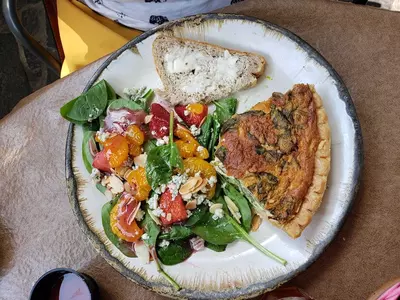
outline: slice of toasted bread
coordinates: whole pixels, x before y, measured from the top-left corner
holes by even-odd
[[[266,62],[262,56],[257,54],[228,49],[206,43],[164,35],[159,35],[153,43],[153,55],[157,71],[163,83],[166,98],[174,105],[179,104],[186,104],[198,102],[206,103],[226,97],[235,92],[255,85],[258,78],[264,73]]]

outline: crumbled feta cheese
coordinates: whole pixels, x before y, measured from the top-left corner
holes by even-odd
[[[201,146],[198,146],[196,150],[198,151],[196,152],[200,152],[204,150],[205,148],[204,147],[200,145]]]
[[[146,240],[149,239],[149,235],[146,233],[144,233],[141,237],[142,240]]]
[[[155,193],[160,194],[164,193],[166,189],[166,185],[164,184],[161,185],[154,190]]]
[[[99,170],[95,168],[93,168],[91,173],[90,176],[92,179],[94,183],[99,183],[101,180],[101,174]]]
[[[171,213],[168,213],[166,216],[167,221],[171,221],[172,217]]]
[[[97,139],[101,142],[104,143],[106,139],[110,137],[110,133],[109,132],[105,132],[103,128],[101,128],[96,134]]]
[[[216,184],[214,183],[217,183],[217,178],[215,176],[211,176],[208,180],[208,185],[209,183],[210,187],[212,187]]]
[[[183,173],[185,174],[179,174],[172,176],[172,180],[170,181],[175,184],[177,189],[179,189],[182,184],[186,183],[186,182],[188,178],[187,174]]]
[[[157,217],[163,216],[164,218],[165,216],[165,212],[159,207],[155,208],[157,209],[152,210],[153,215]]]
[[[154,210],[155,209],[158,207],[158,203],[159,195],[156,193],[148,199],[147,202],[149,206],[149,208]]]
[[[137,170],[139,167],[140,166],[134,165],[132,167],[133,170]]]
[[[144,211],[139,208],[136,214],[135,218],[137,221],[141,221],[143,218],[145,214]]]
[[[207,199],[203,201],[205,202],[204,203],[210,207],[214,204],[213,203]]]
[[[166,240],[162,240],[159,244],[159,246],[163,248],[169,246],[170,242]]]
[[[192,193],[189,193],[182,195],[182,199],[185,201],[187,201],[191,200],[192,196]]]
[[[105,154],[105,155],[107,159],[108,161],[110,157],[110,156],[112,153],[110,149],[108,149],[106,153]]]
[[[178,188],[177,184],[176,184],[172,182],[171,181],[168,185],[169,190],[172,196],[172,201],[174,201],[177,196],[179,192],[179,188]]]
[[[196,194],[195,193],[194,198],[196,201],[197,205],[199,205],[203,203],[204,201],[205,199],[206,201],[206,195],[200,194]]]
[[[189,241],[192,249],[196,251],[199,251],[204,249],[204,245],[205,241],[202,238],[198,237],[193,237],[195,238],[191,238]]]
[[[156,142],[156,146],[160,146],[165,145],[165,141],[162,139],[157,139]]]
[[[168,144],[169,142],[169,137],[168,136],[164,136],[162,139],[164,140],[165,144]]]
[[[151,131],[151,133],[154,137],[156,134],[156,132],[155,131]]]
[[[196,173],[195,173],[194,177],[201,177],[201,171],[200,171]]]
[[[153,115],[149,114],[151,115],[146,115],[144,120],[145,124],[146,124],[150,123],[151,119],[152,119]]]
[[[160,130],[164,130],[164,131],[168,129],[166,126],[162,126],[160,129]]]
[[[184,111],[184,115],[187,116],[190,114],[190,111],[189,111],[185,109]]]
[[[187,214],[188,219],[192,214],[193,213],[189,210],[186,210]]]
[[[193,136],[197,136],[200,135],[201,131],[201,128],[196,127],[195,125],[191,125],[190,128],[191,133]]]
[[[148,91],[147,87],[143,86],[145,87],[135,88],[124,88],[123,92],[126,97],[130,100],[135,101],[142,99],[146,94]]]
[[[209,189],[205,186],[199,190],[203,193],[207,193]]]
[[[225,182],[220,186],[223,188],[227,187],[226,186],[226,182]]]
[[[217,208],[214,213],[212,217],[215,220],[222,218],[224,216],[224,212],[223,209],[219,208]]]

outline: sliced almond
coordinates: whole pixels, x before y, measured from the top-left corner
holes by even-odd
[[[235,203],[227,196],[224,196],[224,199],[227,204],[228,208],[234,212],[239,212],[239,210]]]
[[[161,222],[158,217],[155,216],[149,208],[147,211],[147,212],[149,215],[157,225],[161,225]]]
[[[193,201],[189,201],[186,205],[185,208],[189,210],[192,210],[196,208],[197,206],[197,201],[195,200],[191,200]]]
[[[111,175],[109,178],[109,181],[108,186],[113,194],[115,194],[122,193],[124,190],[123,182],[116,176],[115,175]]]
[[[128,169],[125,173],[123,177],[125,180],[128,180],[128,178],[132,171],[133,173],[133,170],[132,169]]]
[[[146,167],[147,155],[145,152],[144,154],[140,154],[140,155],[135,157],[134,160],[134,164],[139,167],[144,167],[144,168]]]
[[[190,177],[186,182],[186,183],[181,186],[179,190],[179,193],[182,195],[189,194],[187,193],[192,193],[196,186],[201,185],[202,181],[202,178],[200,177]]]
[[[146,115],[144,120],[145,124],[146,124],[150,123],[151,119],[152,119],[153,115],[149,114],[151,115]]]
[[[115,168],[115,174],[122,179],[123,179],[125,174],[129,169],[130,171],[130,168],[126,166],[120,166],[122,167]]]
[[[205,178],[203,179],[202,179],[200,184],[196,187],[195,188],[192,192],[193,193],[195,193],[201,190],[206,187],[206,186],[208,182],[209,181]]]
[[[132,190],[130,184],[127,182],[125,182],[124,185],[124,190],[129,193],[131,193]]]
[[[212,204],[209,209],[210,213],[214,214],[217,208],[218,209],[222,209],[223,207],[224,206],[220,203],[214,203],[216,204]]]
[[[262,220],[260,216],[258,215],[254,215],[253,219],[252,220],[251,231],[253,232],[257,231],[260,226],[262,222]]]

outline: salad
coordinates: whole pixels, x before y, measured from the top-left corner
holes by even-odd
[[[196,103],[171,107],[161,101],[155,101],[153,90],[146,88],[124,90],[124,95],[117,95],[113,88],[103,79],[85,93],[65,104],[60,110],[62,117],[75,124],[82,126],[84,134],[82,148],[82,155],[85,166],[97,187],[108,199],[101,212],[104,231],[109,240],[127,257],[136,257],[145,263],[154,262],[158,270],[175,288],[180,289],[179,285],[162,269],[162,265],[173,265],[181,263],[197,252],[207,248],[217,252],[225,251],[228,245],[238,240],[244,240],[272,259],[284,265],[286,261],[263,247],[249,233],[255,218],[248,201],[237,188],[216,172],[213,161],[222,125],[235,114],[237,103],[236,98],[228,98],[213,102],[216,110],[211,114],[207,105]]]

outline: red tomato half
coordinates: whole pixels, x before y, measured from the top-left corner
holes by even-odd
[[[193,103],[195,104],[183,105],[179,105],[175,106],[175,111],[180,118],[185,122],[185,124],[189,126],[194,125],[199,128],[207,114],[208,114],[208,106],[204,105],[205,104]]]
[[[165,212],[165,216],[160,216],[160,219],[163,225],[168,225],[186,220],[188,218],[184,203],[180,194],[179,194],[172,200],[172,194],[168,188],[161,196],[159,202],[159,207]],[[168,214],[170,214],[170,219],[168,218]]]
[[[103,150],[97,153],[94,158],[92,163],[93,167],[101,171],[110,173],[111,171],[109,162],[106,156],[106,151],[104,148]]]

